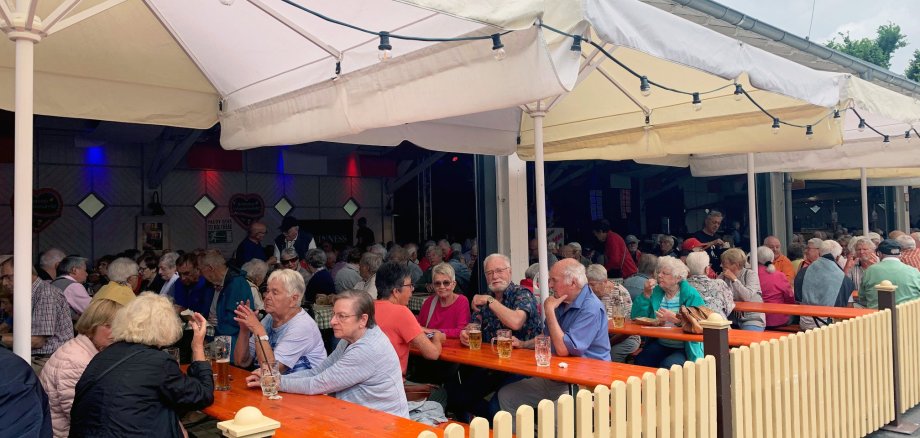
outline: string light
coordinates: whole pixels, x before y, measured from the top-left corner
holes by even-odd
[[[779,118],[773,118],[772,131],[773,134],[775,135],[779,134],[780,128],[780,122]]]
[[[883,143],[888,143],[890,142],[889,135],[884,135],[883,138]]]
[[[904,135],[905,141],[906,139],[909,143],[911,137],[910,130],[906,130]]]
[[[378,60],[382,62],[387,60],[391,57],[391,53],[392,47],[389,40],[390,34],[386,31],[380,31],[379,34],[380,42],[378,46],[379,53],[378,54]]]
[[[570,48],[571,51],[577,52],[581,52],[582,50],[581,44],[582,40],[583,39],[581,35],[574,35],[573,38],[573,43],[571,47]]]
[[[813,130],[812,125],[806,125],[806,138],[807,136],[808,140],[812,140],[814,134]]]
[[[491,37],[493,44],[492,48],[495,59],[499,61],[503,60],[506,56],[506,51],[504,50],[504,46],[501,41],[500,34],[492,34]]]
[[[866,124],[864,119],[860,117],[858,127],[857,126],[858,132],[864,132],[866,128]]]
[[[700,98],[700,94],[697,92],[693,92],[692,95],[692,106],[694,111],[700,111],[702,108],[702,102]]]
[[[744,94],[743,89],[741,84],[735,84],[734,99],[736,101],[741,101],[741,100],[744,96]]]
[[[840,119],[840,114],[839,110],[835,108],[833,112],[833,118],[836,119]]]
[[[640,79],[640,91],[643,96],[648,97],[651,93],[650,85],[647,77],[645,76],[641,76]]]

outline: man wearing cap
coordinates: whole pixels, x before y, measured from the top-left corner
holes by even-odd
[[[895,291],[896,303],[912,300],[920,297],[920,271],[901,262],[901,245],[895,239],[887,239],[880,242],[876,250],[881,262],[872,265],[865,272],[863,276],[858,299],[858,304],[864,307],[873,308],[878,308],[878,293],[875,286],[885,279],[898,287]]]
[[[632,235],[626,235],[625,241],[628,251],[634,262],[638,265],[638,261],[642,254],[642,252],[638,250],[638,248],[640,241],[636,236]]]
[[[281,260],[281,251],[286,248],[294,248],[300,259],[305,259],[307,250],[317,248],[312,235],[308,233],[299,233],[299,221],[294,216],[285,216],[279,229],[282,233],[274,239],[274,256],[275,260]]]
[[[686,264],[686,260],[688,255],[693,252],[705,251],[706,245],[700,242],[698,239],[692,237],[685,240],[684,241],[681,246],[680,260]],[[708,278],[715,279],[719,276],[713,269],[712,266],[713,260],[710,254],[710,265],[706,267],[705,274]]]

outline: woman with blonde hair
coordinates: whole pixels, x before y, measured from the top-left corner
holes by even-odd
[[[190,324],[194,332],[191,344],[192,360],[186,374],[182,373],[177,362],[161,348],[174,344],[182,335],[181,324],[168,297],[145,291],[116,314],[111,329],[114,343],[95,356],[86,368],[77,384],[71,414],[71,436],[137,436],[180,437],[184,435],[179,420],[180,415],[188,411],[202,409],[213,403],[214,382],[210,363],[205,359],[203,342],[207,325],[206,319],[199,313],[194,314]]]
[[[455,271],[450,264],[442,262],[432,268],[432,281],[430,285],[434,293],[424,301],[419,313],[416,317],[421,326],[431,329],[436,329],[444,333],[449,338],[459,338],[460,332],[470,322],[470,307],[468,299],[464,295],[456,294],[456,286]]]
[[[757,273],[746,266],[746,254],[741,249],[731,248],[721,254],[721,265],[724,271],[718,276],[731,288],[735,302],[763,302],[759,278]],[[765,331],[765,317],[764,313],[746,312],[736,312],[736,322],[742,330],[757,331]]]
[[[111,324],[116,312],[124,306],[116,301],[105,299],[94,299],[77,321],[75,329],[78,334],[55,351],[41,371],[40,380],[48,396],[52,421],[52,429],[55,437],[67,437],[69,433],[71,407],[73,403],[75,387],[83,372],[94,356],[112,343]]]

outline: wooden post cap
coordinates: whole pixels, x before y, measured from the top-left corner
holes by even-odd
[[[715,313],[710,314],[706,320],[700,322],[700,325],[705,329],[727,329],[731,326],[731,322],[727,320],[719,314],[714,312]]]
[[[239,438],[255,438],[272,436],[280,426],[280,422],[264,416],[259,409],[251,406],[247,406],[240,409],[235,416],[233,420],[229,420],[217,423],[217,426],[222,432],[225,437]]]
[[[874,286],[878,292],[885,292],[894,293],[898,286],[893,284],[888,280],[883,280],[878,284]]]

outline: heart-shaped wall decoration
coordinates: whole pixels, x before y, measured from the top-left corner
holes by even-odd
[[[38,233],[44,230],[57,219],[61,217],[63,204],[61,196],[56,190],[49,188],[42,188],[33,190],[33,232]],[[12,198],[10,204],[12,209],[14,202]]]
[[[251,193],[245,194],[236,194],[231,197],[229,203],[229,210],[231,218],[235,220],[241,226],[248,229],[251,224],[261,219],[264,215],[264,202],[262,198],[259,194]]]

